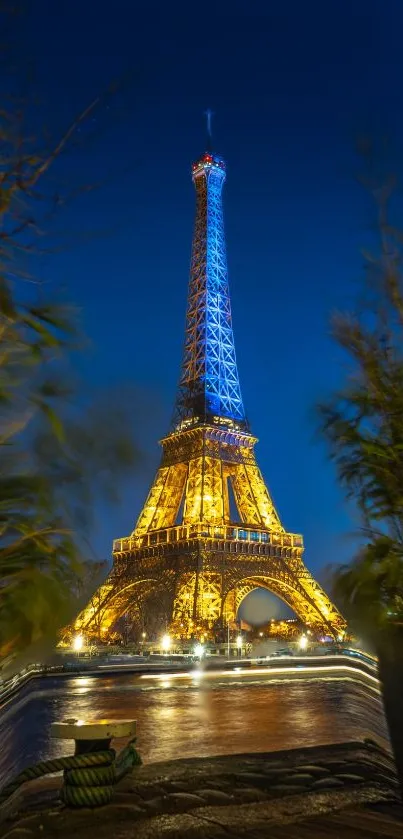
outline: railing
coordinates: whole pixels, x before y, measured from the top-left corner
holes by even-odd
[[[168,544],[201,539],[227,541],[236,541],[265,544],[277,547],[303,547],[303,538],[300,534],[280,533],[273,533],[266,530],[260,530],[237,526],[204,526],[200,524],[180,526],[149,532],[141,536],[118,539],[114,540],[113,547],[114,553],[130,552],[140,548],[149,547],[161,544]]]

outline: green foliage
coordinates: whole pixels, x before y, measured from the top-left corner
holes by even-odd
[[[329,443],[331,455],[335,462],[340,480],[350,497],[356,500],[366,523],[371,527],[381,521],[393,535],[402,538],[403,509],[403,359],[400,355],[399,343],[402,337],[390,332],[387,338],[378,335],[373,327],[367,327],[357,319],[338,317],[334,330],[335,339],[349,352],[355,363],[355,373],[342,391],[328,404],[321,406],[322,431]]]
[[[361,513],[366,544],[351,563],[337,571],[335,577],[335,592],[347,617],[372,639],[380,631],[387,631],[403,620],[403,289],[401,235],[388,221],[390,188],[373,189],[378,211],[379,257],[366,255],[366,287],[365,303],[355,315],[337,315],[333,321],[333,336],[350,358],[350,373],[344,386],[331,400],[319,406],[320,430],[326,441],[347,498],[353,500]]]
[[[128,410],[110,397],[102,402],[79,398],[69,379],[68,360],[77,343],[77,333],[74,314],[67,307],[52,303],[49,292],[38,282],[28,284],[27,258],[31,267],[36,251],[34,244],[44,237],[43,221],[50,218],[63,197],[37,193],[37,185],[45,179],[47,171],[61,153],[80,122],[88,117],[99,102],[98,98],[75,120],[62,138],[50,150],[24,130],[20,112],[0,113],[2,148],[0,154],[0,657],[18,654],[33,644],[56,637],[57,631],[71,619],[77,609],[77,594],[82,588],[80,581],[88,576],[86,545],[95,500],[101,496],[109,502],[115,501],[118,478],[131,469],[137,458]]]
[[[365,546],[350,564],[341,567],[335,571],[334,582],[335,597],[343,604],[345,614],[350,626],[376,645],[379,633],[388,631],[391,626],[403,621],[403,557],[400,545],[387,536],[379,536]]]
[[[49,327],[44,325],[40,312],[29,311],[14,300],[12,312],[10,305],[0,311],[0,402],[1,406],[0,439],[0,654],[20,649],[46,631],[53,630],[56,622],[66,614],[69,589],[63,584],[66,571],[79,568],[72,532],[54,504],[54,489],[33,462],[31,447],[31,428],[45,424],[55,439],[61,440],[64,430],[56,407],[60,397],[57,387],[52,387],[45,374],[49,351],[55,348],[54,336]],[[56,349],[61,350],[61,340]]]

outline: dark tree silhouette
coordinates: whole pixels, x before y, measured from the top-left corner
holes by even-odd
[[[403,315],[402,232],[390,223],[391,201],[396,195],[394,177],[379,181],[368,177],[365,182],[376,201],[379,250],[376,255],[365,254],[366,282],[358,313],[336,316],[333,320],[333,336],[350,358],[351,370],[345,384],[328,402],[319,406],[321,432],[327,442],[340,481],[348,498],[355,502],[362,516],[363,546],[349,564],[340,568],[335,575],[335,595],[352,627],[371,643],[378,655],[385,710],[401,786],[403,792],[403,728],[401,720],[401,698],[403,691]]]

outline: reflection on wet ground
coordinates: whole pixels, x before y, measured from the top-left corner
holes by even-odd
[[[374,736],[386,741],[387,734],[380,696],[375,688],[347,679],[303,679],[296,681],[274,682],[263,673],[255,674],[240,674],[188,675],[178,679],[167,674],[162,677],[131,675],[54,678],[35,681],[0,714],[0,784],[8,777],[29,764],[53,756],[72,753],[72,743],[50,740],[49,731],[51,721],[68,717],[85,718],[135,718],[138,722],[138,748],[146,762],[188,757],[285,749],[351,740]]]

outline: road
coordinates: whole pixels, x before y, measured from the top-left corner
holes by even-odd
[[[358,680],[354,672],[336,673],[330,668],[322,673],[299,671],[293,674],[283,673],[277,678],[264,669],[240,672],[184,673],[138,675],[127,673],[109,676],[73,676],[35,680],[2,710],[0,717],[0,784],[22,768],[41,759],[72,753],[72,743],[50,740],[49,731],[51,721],[69,718],[135,718],[138,722],[138,747],[145,761],[158,761],[185,757],[284,749],[371,737],[381,739],[386,746],[387,733],[377,684],[374,678]]]

